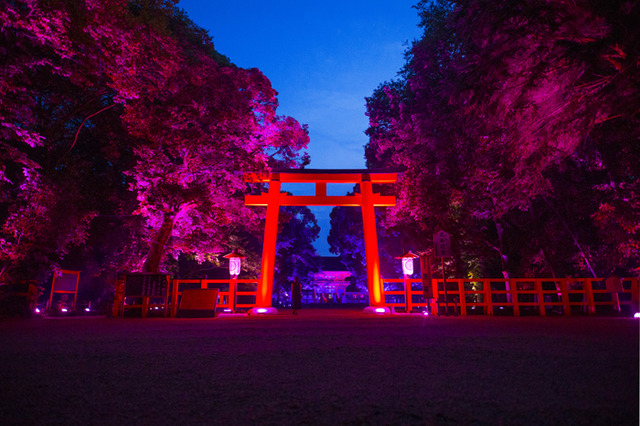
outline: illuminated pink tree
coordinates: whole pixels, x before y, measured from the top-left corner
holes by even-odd
[[[274,91],[265,77],[257,70],[244,70],[233,67],[222,67],[210,58],[203,55],[185,63],[180,76],[168,82],[165,95],[161,98],[143,99],[135,102],[125,110],[124,119],[133,135],[141,139],[134,149],[138,161],[130,174],[140,205],[137,213],[145,217],[149,231],[150,249],[144,264],[144,271],[157,271],[163,254],[169,246],[175,251],[192,253],[202,257],[222,251],[233,227],[239,222],[248,227],[257,225],[258,215],[244,207],[243,195],[246,190],[242,172],[261,171],[274,164],[295,165],[296,151],[306,145],[308,138],[304,129],[294,120],[275,116],[276,99]],[[269,154],[280,154],[286,148],[292,149],[291,153],[278,157]]]
[[[129,259],[120,267],[146,263],[145,270],[157,270],[166,248],[206,256],[214,253],[238,226],[251,227],[258,219],[242,207],[241,196],[245,190],[240,171],[262,171],[275,164],[290,165],[305,161],[297,152],[308,142],[307,130],[290,118],[275,115],[277,100],[268,80],[257,70],[238,69],[215,50],[207,32],[191,23],[172,1],[140,1],[112,0],[79,2],[71,1],[49,2],[15,0],[4,3],[0,13],[0,46],[6,53],[2,66],[0,117],[0,172],[1,202],[0,273],[19,269],[20,265],[31,264],[40,269],[59,262],[73,245],[81,244],[88,236],[110,238],[103,228],[134,213],[144,219],[142,230],[134,219],[127,219],[127,232],[111,232],[128,240],[111,245],[121,259]],[[125,191],[134,190],[133,200]],[[31,272],[16,272],[29,277]]]
[[[494,258],[493,270],[508,269],[522,273],[575,273],[602,274],[614,259],[621,263],[638,258],[638,199],[638,151],[630,141],[638,138],[639,118],[639,57],[637,21],[640,11],[635,3],[517,1],[506,4],[482,0],[455,2],[419,2],[418,9],[425,32],[408,53],[408,63],[398,82],[384,84],[367,100],[370,123],[367,157],[370,166],[403,166],[406,171],[398,186],[398,207],[388,216],[392,224],[418,224],[423,229],[448,228],[460,243],[458,258]]]
[[[91,158],[113,161],[119,150],[118,144],[126,145],[128,138],[119,125],[117,104],[138,96],[140,91],[155,87],[155,84],[142,84],[150,75],[162,75],[172,50],[168,44],[162,48],[156,43],[160,36],[141,20],[129,19],[130,12],[126,1],[112,0],[100,2],[45,2],[17,0],[4,2],[0,12],[0,46],[3,51],[0,112],[0,190],[1,194],[0,279],[14,269],[13,275],[36,277],[38,270],[60,261],[72,246],[82,243],[86,237],[90,221],[97,215],[97,208],[89,199],[99,186],[91,188],[96,171]],[[99,121],[108,126],[88,137]],[[81,172],[93,169],[91,176]],[[146,70],[139,69],[142,63],[146,63]],[[80,150],[82,159],[74,155]],[[137,85],[138,93],[130,90]]]

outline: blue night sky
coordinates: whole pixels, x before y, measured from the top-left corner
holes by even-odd
[[[213,39],[216,50],[229,57],[232,62],[243,68],[257,67],[267,76],[279,94],[279,114],[291,116],[309,127],[311,141],[308,150],[311,156],[310,168],[364,168],[364,145],[368,142],[364,132],[368,126],[368,119],[365,115],[365,97],[370,96],[380,83],[393,79],[404,63],[403,54],[410,42],[419,37],[421,30],[417,27],[418,17],[412,6],[418,0],[327,0],[323,1],[287,0],[180,0],[179,5],[196,24],[208,30]],[[322,229],[321,236],[315,244],[321,255],[329,255],[326,239],[329,231],[329,213],[333,207],[311,207]]]

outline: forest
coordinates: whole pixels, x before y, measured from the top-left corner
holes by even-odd
[[[75,269],[96,280],[96,298],[120,271],[168,272],[186,279],[221,264],[221,255],[238,249],[248,257],[244,267],[249,276],[259,271],[264,210],[244,207],[243,195],[261,188],[247,186],[242,174],[308,165],[308,128],[291,117],[277,115],[277,91],[259,69],[242,69],[215,49],[211,34],[194,24],[172,0],[5,0],[0,17],[0,284],[30,279],[46,281],[59,269]],[[443,229],[453,235],[452,277],[527,276],[605,276],[616,267],[636,275],[640,266],[640,29],[640,7],[637,2],[593,0],[469,1],[421,1],[414,7],[423,35],[406,49],[406,64],[394,80],[381,83],[366,100],[369,141],[363,152],[369,168],[403,170],[395,191],[397,207],[377,211],[381,254],[386,270],[393,274],[393,258],[405,249],[430,254],[433,232]],[[277,282],[286,283],[293,276],[309,277],[319,267],[312,243],[319,235],[316,220],[306,207],[283,210],[278,245]],[[361,281],[366,279],[360,215],[356,209],[333,209],[330,247]]]
[[[406,63],[396,80],[382,83],[366,101],[370,126],[366,132],[370,140],[365,148],[368,167],[405,170],[394,190],[398,199],[398,207],[379,213],[388,252],[381,258],[392,258],[407,248],[433,255],[433,233],[441,229],[453,235],[452,276],[465,278],[486,277],[600,277],[612,274],[638,275],[640,264],[640,38],[640,6],[637,2],[577,1],[421,1],[416,5],[423,34],[406,52]],[[358,217],[343,208],[332,213],[333,248],[356,270],[359,239],[342,239],[342,226],[353,226]]]
[[[259,69],[240,69],[215,49],[210,35],[191,21],[172,1],[141,0],[75,1],[39,1],[19,0],[5,2],[0,10],[2,70],[0,86],[0,283],[28,279],[45,280],[61,268],[81,270],[89,276],[114,278],[117,271],[176,272],[180,260],[220,262],[219,256],[259,238],[259,226],[264,212],[244,207],[243,197],[247,189],[242,172],[264,172],[272,168],[299,167],[308,162],[304,149],[309,141],[307,129],[292,118],[278,115],[276,91]]]

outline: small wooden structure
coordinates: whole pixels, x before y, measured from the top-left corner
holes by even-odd
[[[11,317],[15,315],[19,315],[23,317],[30,317],[36,309],[37,305],[37,299],[40,293],[36,280],[24,280],[17,283],[7,284],[0,285],[0,317],[7,315]]]
[[[116,300],[121,304],[118,310],[114,307],[114,313],[117,312],[120,316],[124,316],[127,310],[140,309],[142,318],[147,317],[150,309],[162,310],[162,315],[167,317],[169,305],[169,291],[171,283],[171,277],[167,274],[145,273],[132,273],[124,275],[123,287],[120,289],[123,293],[121,297],[116,296]]]
[[[81,271],[62,270],[60,276],[53,275],[52,286],[49,300],[47,306],[48,311],[53,308],[54,298],[54,294],[59,295],[64,295],[73,296],[73,302],[66,308],[71,309],[75,309],[77,302],[77,296],[79,283],[79,279]]]

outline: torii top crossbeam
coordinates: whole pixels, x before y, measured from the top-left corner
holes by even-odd
[[[395,196],[383,196],[373,192],[373,184],[391,184],[396,182],[398,171],[367,169],[363,170],[325,169],[288,169],[286,170],[275,170],[267,174],[247,173],[244,179],[249,182],[269,183],[268,192],[257,195],[245,195],[245,206],[266,206],[267,210],[263,248],[261,275],[258,286],[257,306],[271,306],[279,210],[279,206],[358,206],[362,209],[370,305],[375,306],[385,305],[380,271],[374,207],[389,206],[395,205]],[[281,183],[315,183],[315,196],[296,196],[281,192]],[[359,184],[360,192],[353,195],[327,196],[327,183],[348,183]]]
[[[247,182],[265,183],[269,182],[292,183],[316,183],[315,196],[302,196],[288,195],[283,193],[278,195],[278,205],[283,206],[363,206],[363,200],[362,193],[349,196],[327,196],[326,183],[346,183],[361,184],[366,181],[375,184],[391,184],[397,181],[398,171],[363,169],[348,170],[342,169],[288,169],[284,170],[275,170],[268,174],[249,173],[244,175]],[[270,194],[250,195],[245,196],[245,205],[250,206],[266,206],[273,195],[270,190]],[[395,206],[395,196],[384,196],[372,193],[371,202],[374,207]]]
[[[394,170],[372,169],[283,169],[281,170],[274,170],[270,173],[265,174],[255,173],[245,173],[245,180],[249,182],[269,182],[273,177],[278,176],[281,182],[305,183],[322,181],[332,183],[357,183],[361,182],[363,176],[369,176],[372,183],[395,183],[399,172]]]

